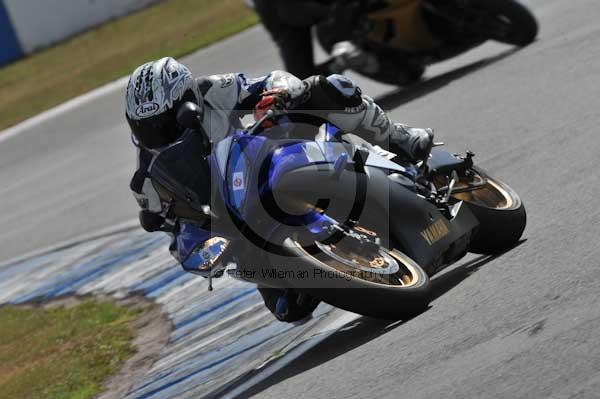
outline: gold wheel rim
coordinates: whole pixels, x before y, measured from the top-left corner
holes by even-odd
[[[333,258],[329,258],[325,260],[307,253],[299,242],[293,241],[297,246],[306,256],[314,258],[326,267],[348,275],[352,278],[355,278],[375,284],[391,287],[395,286],[405,288],[412,287],[420,283],[420,275],[413,261],[405,255],[397,251],[392,251],[382,248],[386,255],[392,257],[398,262],[400,269],[395,273],[391,275],[379,275],[375,273],[370,273],[351,268],[344,264],[339,262]],[[383,277],[387,278],[389,281],[385,282]],[[323,251],[320,254],[326,255]],[[374,277],[371,279],[364,277]]]
[[[512,194],[505,188],[503,184],[498,181],[491,178],[484,178],[478,172],[476,175],[468,179],[462,176],[454,188],[456,192],[452,194],[452,197],[457,200],[493,209],[502,210],[506,210],[515,207],[515,200]],[[482,186],[469,189],[469,184],[482,184]],[[436,180],[436,186],[441,187],[444,183],[440,180]]]

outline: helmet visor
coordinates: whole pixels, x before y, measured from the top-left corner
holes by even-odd
[[[136,120],[127,117],[128,122],[133,134],[139,143],[146,148],[153,149],[165,146],[174,142],[179,137],[183,130],[177,123],[174,111],[170,110],[161,114],[147,118]]]

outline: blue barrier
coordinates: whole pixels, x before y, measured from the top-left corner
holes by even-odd
[[[9,16],[3,1],[0,1],[0,66],[20,58],[23,54],[20,44]]]

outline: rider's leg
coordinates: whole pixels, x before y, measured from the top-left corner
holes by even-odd
[[[408,128],[404,125],[392,122],[388,116],[373,99],[363,94],[353,81],[343,75],[332,75],[327,78],[323,76],[316,76],[309,78],[307,82],[311,88],[311,97],[303,106],[312,113],[319,114],[322,119],[329,121],[345,132],[353,133],[373,144],[395,153],[408,161],[418,161],[423,159],[428,155],[433,143],[433,132],[429,129]]]

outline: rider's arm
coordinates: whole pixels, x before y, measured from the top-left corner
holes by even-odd
[[[243,73],[216,75],[198,78],[196,81],[205,105],[205,111],[202,122],[206,131],[210,134],[211,141],[215,143],[221,140],[232,132],[232,128],[241,127],[240,119],[252,112],[253,108],[261,99],[263,93],[276,89],[285,89],[290,95],[290,99],[302,98],[305,92],[306,85],[299,79],[289,73],[281,71],[273,71],[269,75],[249,80]]]
[[[286,71],[274,71],[260,78],[250,79],[241,74],[215,75],[199,79],[198,83],[205,100],[216,113],[223,112],[230,116],[245,112],[251,111],[261,99],[262,93],[283,90],[289,95],[289,107],[312,114],[317,113],[325,120],[330,121],[344,131],[355,133],[370,141],[381,142],[387,140],[392,130],[392,122],[384,111],[369,97],[363,94],[359,87],[350,79],[342,75],[314,76],[303,81]]]
[[[182,222],[169,215],[168,204],[162,202],[151,181],[148,169],[152,161],[152,154],[142,148],[138,148],[138,166],[130,184],[132,192],[141,209],[139,213],[140,224],[145,230],[150,232],[161,231],[165,232],[171,237],[170,253],[182,266],[188,272],[189,264],[185,262],[195,248],[203,245],[205,241],[212,237],[209,218],[202,224],[189,221]],[[210,271],[203,272],[195,269],[194,272],[207,277]]]
[[[274,71],[260,78],[248,79],[242,74],[216,75],[204,78],[199,83],[206,100],[216,109],[229,110],[230,117],[237,114],[251,111],[261,99],[264,92],[284,91],[288,95],[286,107],[295,109],[295,113],[302,112],[329,121],[344,131],[356,134],[370,142],[386,146],[393,131],[393,124],[389,117],[371,97],[362,94],[361,89],[350,79],[342,75],[332,75],[328,77],[320,75],[301,80],[286,71]]]
[[[256,104],[261,100],[262,93],[279,89],[284,90],[289,94],[292,101],[298,102],[302,99],[306,92],[307,84],[288,72],[276,70],[264,76],[251,79],[240,73],[234,74],[215,75],[199,78],[197,83],[204,100],[212,110],[228,112],[230,115],[236,112],[251,112]]]
[[[344,75],[316,76],[301,80],[286,71],[274,71],[260,78],[250,79],[241,74],[216,75],[199,79],[199,86],[204,97],[219,118],[204,118],[211,125],[206,131],[223,131],[222,136],[227,135],[226,128],[219,125],[252,110],[261,99],[264,92],[284,91],[288,95],[286,107],[295,109],[295,113],[304,113],[332,123],[345,132],[351,132],[374,144],[387,148],[391,137],[394,133],[394,125],[388,116],[372,98],[363,94],[360,88],[350,79]]]

